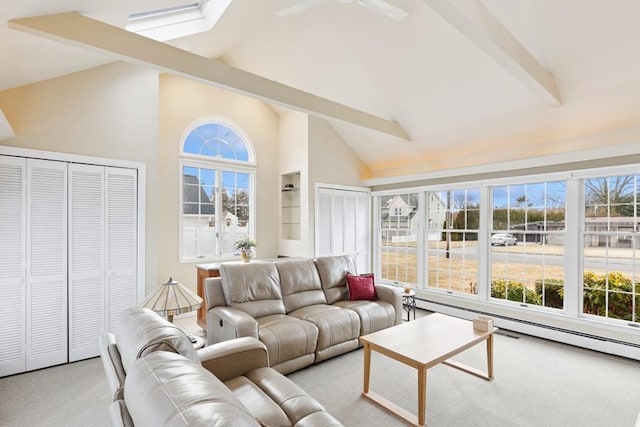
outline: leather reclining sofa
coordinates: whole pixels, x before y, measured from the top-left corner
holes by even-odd
[[[347,273],[357,274],[355,262],[352,256],[330,256],[315,258],[286,258],[270,261],[253,261],[249,263],[224,263],[220,265],[220,277],[205,279],[205,302],[207,309],[207,344],[213,344],[240,337],[253,337],[264,343],[268,351],[269,365],[281,373],[286,374],[321,361],[355,349],[361,345],[358,337],[402,323],[402,304],[401,291],[398,287],[379,284],[375,284],[377,300],[348,300]]]
[[[133,308],[122,313],[114,334],[106,333],[101,337],[101,358],[113,396],[109,409],[113,426],[123,427],[234,426],[293,426],[297,427],[340,426],[342,425],[316,401],[283,375],[268,366],[267,350],[263,344],[254,338],[247,337],[228,341],[196,350],[184,332],[149,309]]]

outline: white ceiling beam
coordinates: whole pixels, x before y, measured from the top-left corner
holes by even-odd
[[[333,119],[361,126],[405,140],[411,139],[397,122],[376,116],[227,65],[219,61],[203,57],[87,17],[75,12],[57,14],[10,20],[9,27],[21,31],[65,43],[98,51],[126,61],[144,64],[165,72],[182,76],[228,90],[329,120]]]
[[[455,28],[511,74],[554,106],[560,105],[562,101],[555,81],[551,73],[543,66],[537,60],[489,11],[480,0],[456,0],[454,5],[453,0],[422,0],[426,4]]]

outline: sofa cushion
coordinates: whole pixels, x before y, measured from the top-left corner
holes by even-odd
[[[352,301],[357,300],[368,300],[373,301],[377,300],[377,295],[374,283],[374,275],[371,273],[359,275],[354,275],[347,272],[347,277],[348,299]]]
[[[177,353],[199,363],[199,359],[193,345],[184,332],[174,325],[147,308],[132,308],[126,310],[122,313],[116,326],[115,339],[124,371],[128,372],[129,368],[135,360],[149,353],[162,350]]]
[[[346,275],[348,272],[352,274],[357,274],[354,257],[347,255],[341,256],[333,256],[319,257],[314,260],[320,277],[322,286],[328,303],[332,304],[338,301],[347,299]]]
[[[225,384],[242,403],[243,401],[254,417],[266,426],[279,426],[284,427],[289,426],[293,426],[293,424],[286,414],[277,403],[272,400],[263,390],[245,376],[239,376],[226,381]]]
[[[288,259],[275,262],[280,278],[280,284],[283,296],[286,312],[289,313],[302,307],[319,304],[328,304],[322,288],[319,275],[312,259],[307,258],[305,259]]]
[[[318,328],[318,340],[316,352],[318,352],[335,345],[352,340],[358,340],[360,329],[360,321],[358,316],[354,311],[342,309],[336,306],[322,304],[322,305],[307,306],[290,313],[290,315],[312,323]]]
[[[251,371],[246,376],[238,377],[224,383],[250,410],[253,416],[266,426],[297,426],[323,427],[328,426],[341,426],[342,424],[327,412],[320,404],[287,378],[281,375],[271,368],[261,368]]]
[[[159,351],[137,360],[129,369],[125,384],[124,398],[129,413],[136,427],[189,426],[260,426],[258,422],[249,411],[222,382],[195,362],[175,353]]]
[[[316,326],[309,322],[287,315],[271,315],[258,319],[259,327],[259,340],[264,343],[267,348],[269,359],[269,366],[275,367],[277,365],[306,355],[313,354],[316,348],[318,339],[318,330]]]
[[[220,265],[220,274],[225,300],[228,305],[243,311],[256,318],[269,315],[280,314],[285,314],[285,309],[279,282],[278,272],[273,262],[253,262],[251,263],[224,263]]]
[[[372,301],[361,300],[357,301],[337,301],[334,305],[342,308],[346,308],[355,311],[360,319],[360,336],[364,335],[384,329],[395,325],[396,319],[396,312],[393,305],[385,301]]]

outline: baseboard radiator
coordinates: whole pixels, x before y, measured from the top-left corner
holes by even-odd
[[[635,343],[623,341],[543,324],[510,317],[475,309],[459,307],[454,305],[420,298],[416,298],[418,308],[468,319],[472,319],[480,314],[494,318],[496,327],[506,330],[542,338],[609,354],[640,360],[640,345]]]

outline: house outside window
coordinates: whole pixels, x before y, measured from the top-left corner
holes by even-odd
[[[418,219],[418,196],[416,193],[398,194],[380,196],[377,215],[378,219],[378,233],[379,248],[378,252],[381,278],[394,283],[416,285],[417,281],[416,269],[417,263]]]
[[[582,314],[589,316],[595,316],[632,322],[640,322],[640,252],[640,175],[616,175],[588,178],[584,180],[583,265]]]
[[[238,255],[233,247],[234,242],[245,237],[255,238],[254,216],[255,196],[254,185],[256,168],[252,146],[239,127],[221,119],[214,119],[199,122],[189,128],[184,137],[180,159],[181,176],[181,216],[181,261],[186,262],[222,259]]]
[[[458,293],[477,294],[478,268],[478,239],[480,208],[480,189],[459,189],[426,193],[427,209],[427,218],[425,242],[426,250],[426,283],[429,288]]]

